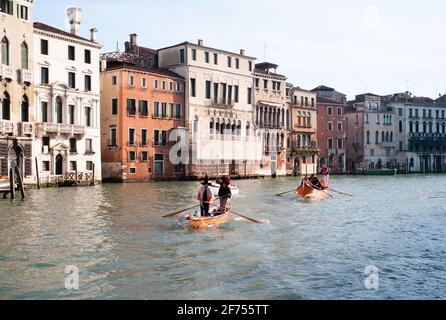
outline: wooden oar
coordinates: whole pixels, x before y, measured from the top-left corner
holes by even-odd
[[[228,213],[229,212],[233,214],[241,217],[245,219],[254,223],[261,224],[265,224],[265,222],[260,221],[246,216],[239,213],[235,212],[231,210],[227,210]],[[213,206],[219,209],[224,210],[226,211],[226,209],[216,205],[210,204]]]
[[[332,188],[327,188],[330,190],[334,192],[339,194],[348,196],[353,197],[353,195],[348,193],[338,191]]]
[[[309,187],[313,189],[314,190],[320,191],[325,193],[329,196],[333,198],[334,198],[334,196],[330,194],[326,191],[321,189],[319,189],[311,185],[306,185]]]
[[[277,194],[275,195],[278,196],[279,196],[293,192],[297,191],[295,190],[297,189],[292,189],[292,190]]]
[[[162,216],[163,218],[172,217],[181,213],[185,211],[187,211],[198,207],[202,204],[198,204],[198,205],[178,211]],[[226,198],[229,196],[224,196],[226,197],[218,198],[218,197],[215,199],[213,200],[215,201]]]

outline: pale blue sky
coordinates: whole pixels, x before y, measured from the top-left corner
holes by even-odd
[[[331,86],[353,98],[355,94],[367,92],[386,94],[408,90],[418,95],[423,95],[435,98],[446,90],[445,42],[442,38],[446,29],[446,2],[437,0],[414,1],[394,0],[390,1],[338,0],[311,1],[293,0],[172,0],[168,1],[136,0],[36,0],[34,20],[62,28],[68,28],[64,9],[72,4],[83,8],[83,18],[81,28],[82,35],[88,37],[90,27],[98,27],[98,41],[104,45],[104,52],[115,50],[117,40],[122,48],[130,33],[138,33],[140,45],[159,48],[185,41],[204,40],[205,45],[236,52],[243,47],[248,55],[279,64],[279,72],[286,75],[293,84],[308,89],[324,84]]]

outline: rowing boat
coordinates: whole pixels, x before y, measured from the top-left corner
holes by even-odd
[[[202,217],[188,216],[187,219],[191,224],[194,227],[200,228],[201,227],[210,227],[218,225],[225,223],[229,220],[229,212],[226,212],[226,213],[215,216],[206,217]]]
[[[230,185],[231,194],[234,196],[235,196],[239,195],[240,191],[240,187],[238,186]],[[211,189],[213,189],[214,193],[218,193],[219,188],[220,190],[220,185],[216,183],[211,183],[210,186]]]
[[[304,183],[298,188],[296,192],[298,196],[305,200],[319,200],[328,198],[328,194],[322,190],[318,190],[310,186],[306,183]]]

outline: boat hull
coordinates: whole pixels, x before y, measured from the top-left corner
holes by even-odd
[[[196,218],[192,217],[190,221],[190,224],[194,227],[198,228],[203,227],[208,227],[213,226],[220,225],[227,222],[229,219],[229,213],[225,213],[218,216],[212,217],[204,217]]]
[[[317,200],[324,199],[328,198],[328,194],[326,192],[314,189],[304,184],[297,189],[297,195],[301,198],[305,200]]]

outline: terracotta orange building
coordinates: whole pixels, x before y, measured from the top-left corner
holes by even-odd
[[[115,53],[103,54],[101,62],[101,114],[102,178],[107,181],[139,181],[181,179],[185,175],[184,164],[173,165],[169,158],[170,147],[174,144],[169,141],[169,134],[173,129],[185,127],[184,94],[184,79],[177,74],[167,70],[160,70],[154,66],[144,65],[137,63],[141,57],[128,53]]]

